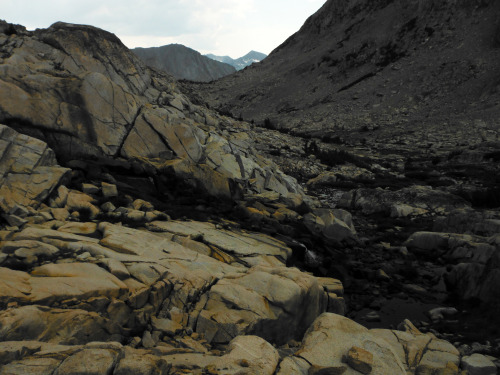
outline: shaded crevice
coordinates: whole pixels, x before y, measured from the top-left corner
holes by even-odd
[[[431,338],[427,343],[425,347],[423,349],[420,356],[416,357],[415,366],[415,368],[417,368],[423,358],[429,349],[428,349],[430,345],[433,340]]]
[[[43,141],[47,143],[47,138],[44,131],[49,131],[52,133],[66,135],[74,138],[74,134],[72,132],[62,129],[54,129],[48,128],[42,125],[36,125],[29,121],[21,118],[13,117],[7,117],[9,118],[0,119],[0,123],[1,123],[22,134],[30,136]],[[41,133],[44,137],[43,139],[38,136],[34,135],[30,130]]]
[[[313,366],[313,364],[308,360],[304,357],[303,356],[294,354],[295,357],[302,359],[306,362],[311,366]]]
[[[397,341],[401,346],[403,349],[405,356],[406,367],[408,368],[410,367],[409,362],[408,352],[407,347],[394,332],[393,330],[389,331],[394,335]]]
[[[366,74],[352,82],[340,88],[337,92],[341,92],[346,90],[352,87],[365,80],[375,76],[376,74],[375,72],[371,72]]]
[[[245,267],[250,268],[251,266],[249,263],[241,259],[237,256],[227,251],[220,249],[217,247],[209,243],[205,243],[210,249],[213,252],[217,254],[222,258],[229,257],[231,258],[231,260],[244,266]],[[210,257],[215,259],[213,256]],[[253,255],[249,255],[250,257]]]
[[[142,104],[138,109],[131,123],[132,124],[126,124],[129,126],[118,147],[117,150],[113,156],[115,157],[119,157],[123,148],[123,147],[129,136],[135,127],[136,122],[140,115],[144,107]],[[145,119],[144,120],[147,122]]]
[[[162,141],[163,145],[175,155],[178,156],[176,152],[172,149],[162,134],[155,128],[153,124],[150,123],[144,115],[143,118],[143,119],[145,122],[156,135],[157,133],[158,138]]]

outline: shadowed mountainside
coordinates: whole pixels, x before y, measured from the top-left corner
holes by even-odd
[[[368,127],[389,125],[386,134],[382,132],[381,138],[391,137],[395,133],[405,134],[409,128],[432,125],[469,127],[479,118],[490,128],[498,127],[500,88],[500,3],[496,1],[422,1],[366,0],[348,1],[328,0],[319,11],[308,19],[300,30],[278,47],[262,63],[209,85],[198,85],[199,95],[212,106],[245,119],[262,122],[268,117],[275,126],[311,134],[325,134],[330,131],[352,137],[351,130]]]
[[[211,59],[192,49],[179,44],[173,44],[160,47],[142,48],[136,48],[131,50],[148,65],[166,72],[172,75],[177,79],[184,79],[192,81],[207,82],[220,78],[233,73],[237,70],[231,66],[231,65]]]

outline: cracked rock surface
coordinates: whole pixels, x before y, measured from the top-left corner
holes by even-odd
[[[354,250],[361,244],[350,212],[319,207],[318,201],[306,195],[296,180],[280,171],[274,162],[257,152],[255,134],[250,125],[220,115],[194,103],[177,89],[177,83],[170,77],[145,67],[110,33],[88,26],[58,23],[45,30],[29,32],[22,27],[1,22],[0,27],[0,97],[0,172],[0,356],[0,374],[182,374],[245,374],[370,373],[418,373],[424,371],[459,373],[460,356],[452,344],[420,332],[409,323],[396,330],[370,330],[343,316],[346,310],[343,285],[337,278],[316,276],[293,265],[321,264],[316,245],[335,253],[344,248]],[[307,238],[310,249],[296,239]]]

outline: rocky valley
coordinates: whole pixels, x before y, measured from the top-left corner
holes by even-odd
[[[301,29],[263,61],[211,84],[180,83],[166,73],[147,66],[112,34],[95,27],[58,22],[47,29],[30,30],[0,21],[0,374],[383,374],[496,374],[500,356],[500,138],[498,76],[500,9],[497,1],[387,1],[328,1]]]

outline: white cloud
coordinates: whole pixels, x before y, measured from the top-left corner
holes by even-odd
[[[173,43],[180,43],[204,53],[211,52],[217,54],[238,57],[252,49],[266,53],[275,48],[298,29],[308,17],[321,7],[325,0],[141,0],[46,0],[42,1],[22,0],[2,0],[2,16],[9,22],[22,24],[30,29],[46,27],[57,21],[88,24],[113,32],[129,47],[138,47],[158,46]]]

